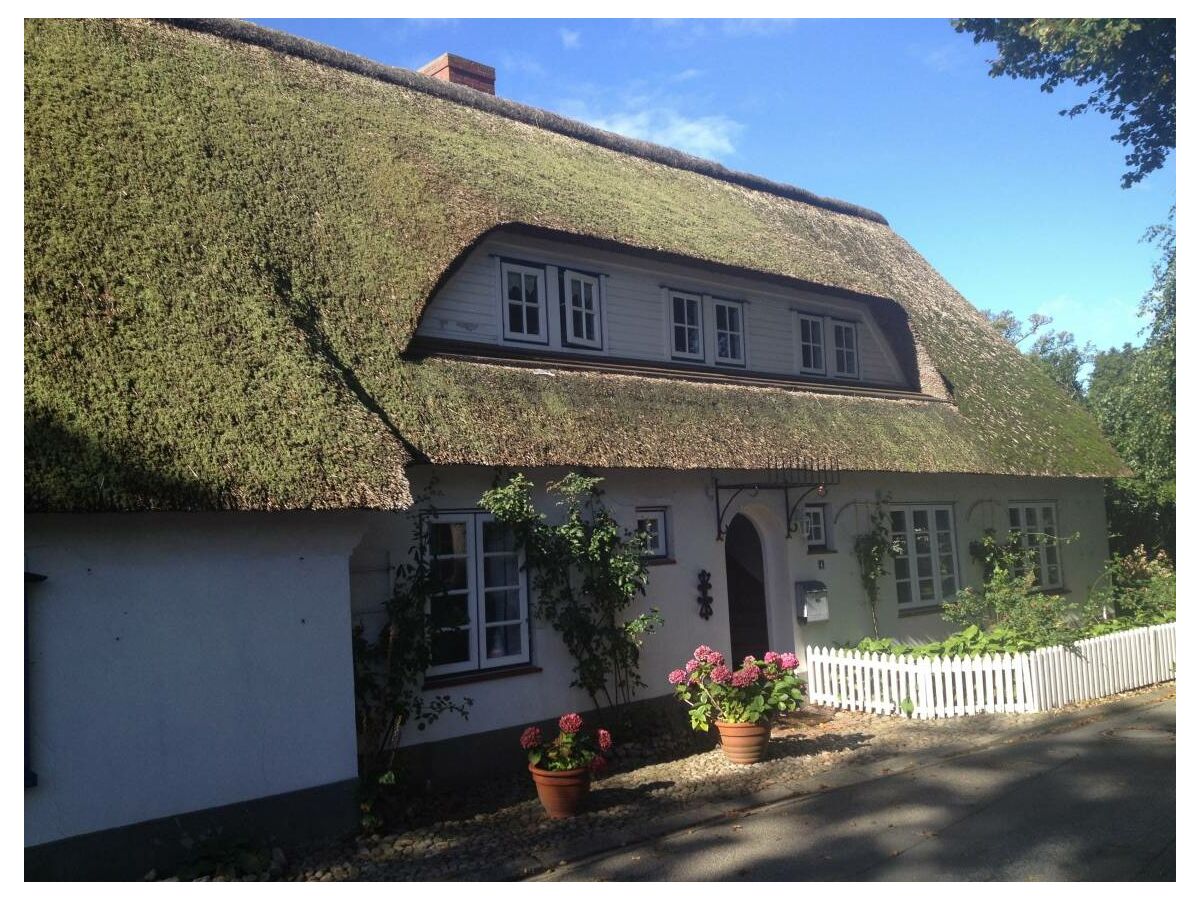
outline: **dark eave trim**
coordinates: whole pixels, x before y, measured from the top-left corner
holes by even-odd
[[[543,351],[515,354],[506,346],[423,337],[416,337],[411,343],[404,357],[417,362],[428,357],[527,368],[555,368],[559,370],[681,380],[739,386],[777,388],[827,394],[945,403],[949,401],[914,391],[886,385],[840,382],[834,379],[814,379],[738,369],[714,370],[710,367],[679,362],[651,361],[607,356],[598,358],[554,351]]]
[[[840,200],[820,196],[801,188],[752,174],[729,169],[718,163],[648,142],[626,137],[547,111],[404,69],[385,65],[323,44],[235,19],[180,18],[158,20],[170,25],[257,46],[424,93],[615,151],[816,207],[886,225],[888,221],[878,212]]]

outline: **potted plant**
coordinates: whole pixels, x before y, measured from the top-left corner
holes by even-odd
[[[559,733],[552,741],[545,741],[540,728],[531,725],[521,734],[520,743],[527,753],[530,771],[541,802],[549,817],[554,820],[573,816],[589,789],[591,775],[601,771],[608,765],[605,755],[612,747],[611,733],[602,728],[596,730],[594,739],[582,731],[583,719],[578,713],[568,713],[561,716],[558,721]]]
[[[803,698],[802,681],[793,673],[799,662],[794,654],[769,651],[760,660],[748,655],[736,670],[727,665],[721,653],[701,644],[683,668],[672,671],[668,676],[678,698],[689,706],[690,724],[694,730],[708,731],[710,722],[715,722],[726,758],[734,764],[751,764],[763,760],[770,735],[772,717],[779,712],[794,710]]]

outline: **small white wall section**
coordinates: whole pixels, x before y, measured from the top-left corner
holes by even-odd
[[[550,338],[549,345],[511,345],[515,350],[568,352],[592,359],[601,356],[658,362],[670,361],[668,321],[664,287],[745,302],[747,371],[784,375],[803,375],[799,367],[797,311],[858,322],[860,378],[830,377],[829,381],[908,387],[896,359],[864,302],[766,284],[753,279],[715,273],[675,263],[635,258],[617,252],[523,236],[496,234],[480,242],[427,306],[417,332],[422,337],[502,345],[500,326],[501,288],[497,258],[515,259],[553,267],[602,273],[603,351],[564,347],[558,338],[557,275],[552,275],[548,291]],[[712,344],[714,329],[711,301],[704,308],[705,341]],[[832,336],[826,335],[826,354],[832,367]],[[735,372],[740,369],[717,365],[718,371]]]
[[[727,510],[727,520],[740,511],[752,521],[762,541],[770,642],[777,651],[854,642],[871,633],[870,619],[852,547],[855,535],[866,529],[870,503],[880,491],[897,501],[949,505],[953,508],[960,582],[979,585],[983,574],[966,549],[990,527],[1005,530],[1008,501],[1051,500],[1057,504],[1060,534],[1076,538],[1062,548],[1064,580],[1071,600],[1083,600],[1108,553],[1102,482],[1098,480],[843,472],[841,483],[830,486],[826,497],[832,552],[808,554],[801,532],[786,539],[782,492],[744,491]],[[724,545],[717,541],[712,475],[724,482],[753,482],[754,473],[600,470],[606,502],[620,522],[633,529],[638,506],[669,508],[671,563],[651,566],[648,595],[630,611],[631,615],[656,606],[667,620],[661,631],[645,639],[640,670],[647,685],[639,698],[669,695],[666,673],[682,664],[702,642],[728,653],[730,640]],[[468,720],[449,714],[422,732],[410,728],[402,743],[423,743],[547,719],[573,709],[586,713],[592,705],[584,692],[570,688],[572,661],[554,630],[535,622],[531,634],[532,663],[543,671],[433,690],[475,700]],[[381,608],[390,591],[390,567],[408,558],[411,523],[407,515],[372,513],[367,534],[353,555],[354,615],[373,637],[385,620]],[[925,640],[941,638],[955,629],[934,610],[901,617],[891,574],[881,580],[878,612],[882,634],[902,639]],[[494,477],[492,469],[440,466],[434,505],[446,509],[474,508]],[[794,583],[817,579],[829,587],[830,621],[799,626],[794,613]],[[543,488],[567,470],[536,469],[525,472],[536,484],[535,501],[551,518],[559,515]],[[698,617],[697,582],[701,568],[712,573],[712,618]],[[418,492],[432,471],[420,466],[409,471]]]
[[[48,577],[29,591],[30,764],[39,783],[25,791],[25,843],[33,845],[108,828],[339,782],[357,777],[351,648],[349,557],[363,530],[353,514],[310,512],[28,516],[26,522],[26,569]]]

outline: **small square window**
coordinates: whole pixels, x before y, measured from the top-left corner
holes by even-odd
[[[806,543],[810,549],[827,549],[829,545],[826,528],[825,505],[816,505],[814,506],[806,506],[804,510],[804,523]]]
[[[646,544],[643,552],[647,557],[662,559],[668,558],[668,541],[669,537],[668,526],[668,509],[664,507],[638,508],[636,512],[636,531],[646,536]]]

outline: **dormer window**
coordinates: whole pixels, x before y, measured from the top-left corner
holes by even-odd
[[[743,307],[741,303],[714,299],[713,303],[715,322],[715,360],[719,364],[744,366],[746,362],[745,351]]]
[[[799,340],[799,369],[804,372],[824,375],[826,371],[825,357],[824,318],[817,316],[798,314]]]
[[[670,292],[669,299],[671,318],[671,349],[673,358],[704,360],[701,318],[701,298],[697,295],[675,292]]]
[[[858,377],[859,373],[857,332],[855,323],[835,321],[832,324],[833,333],[834,363],[834,374],[845,377]]]
[[[545,272],[543,268],[504,261],[501,265],[503,297],[503,331],[505,340],[548,344],[548,334],[545,310]]]
[[[564,328],[564,343],[570,346],[578,346],[596,349],[602,349],[602,339],[600,315],[600,280],[596,277],[568,270],[564,272],[565,319]]]

